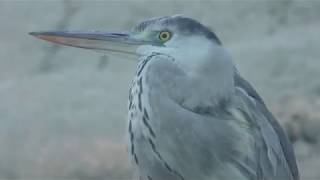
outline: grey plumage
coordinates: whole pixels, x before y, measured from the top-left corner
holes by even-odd
[[[157,111],[159,113],[152,115],[158,117],[152,120],[161,122],[150,122],[152,127],[143,121],[139,124],[146,129],[150,129],[154,128],[155,133],[160,135],[156,137],[149,132],[150,136],[144,137],[138,124],[136,128],[138,140],[132,141],[133,144],[137,143],[138,149],[133,154],[142,160],[137,164],[142,172],[142,176],[151,177],[156,176],[151,179],[170,179],[174,180],[183,179],[229,179],[246,177],[246,179],[298,179],[298,173],[291,145],[290,145],[276,121],[270,123],[272,116],[267,110],[263,102],[250,85],[237,74],[235,74],[236,84],[238,85],[235,96],[235,100],[226,104],[223,108],[212,114],[198,114],[202,110],[196,112],[185,109],[175,102],[165,98],[163,94],[149,94],[148,96],[158,103],[151,107],[153,111]],[[245,117],[248,122],[243,122],[245,127],[251,129],[247,135],[252,135],[251,139],[255,144],[251,147],[252,154],[247,154],[241,159],[236,159],[240,152],[232,146],[234,142],[241,141],[241,133],[233,132],[228,131],[231,127],[223,121],[229,121],[236,118],[228,112],[228,108],[236,108]],[[154,62],[152,69],[160,74],[151,77],[159,77],[163,73],[167,73],[156,69],[162,69],[170,70],[171,65],[163,63],[168,59],[160,59],[154,55],[151,55],[141,62],[141,68],[155,57],[161,62]],[[219,166],[220,161],[224,161],[233,164],[234,168],[239,168],[239,172],[245,174],[239,177],[236,171],[234,175],[228,176],[231,174],[230,169],[220,170],[224,173],[217,172],[214,172],[214,166]],[[161,82],[150,78],[146,75],[145,80],[153,84],[155,88],[161,89]],[[167,121],[179,119],[184,122],[176,122],[179,127],[169,127],[173,124]],[[200,130],[207,133],[192,135],[191,132]],[[183,138],[197,138],[188,144],[188,140]],[[134,91],[134,84],[132,92],[138,94],[142,91]],[[167,155],[168,147],[173,154]],[[185,148],[192,148],[187,153]],[[176,90],[180,93],[185,89]],[[177,70],[171,70],[176,74]],[[207,122],[199,122],[201,119]],[[161,131],[167,131],[166,135]],[[138,76],[139,82],[142,77]],[[170,109],[170,102],[173,107]],[[142,115],[142,119],[147,116]],[[172,131],[172,135],[167,133]],[[221,142],[223,138],[226,142]],[[136,87],[140,90],[141,86]],[[147,109],[143,108],[145,113]],[[282,143],[288,143],[283,146]],[[162,156],[162,150],[165,154]],[[181,110],[173,110],[176,108]],[[259,123],[256,121],[264,121]]]
[[[270,124],[274,130],[279,139],[281,147],[283,151],[283,153],[291,171],[294,180],[295,179],[299,179],[299,175],[298,168],[296,163],[296,159],[294,153],[292,145],[284,131],[281,127],[280,125],[271,113],[267,108],[263,100],[262,99],[250,84],[238,74],[238,71],[235,75],[235,85],[245,90],[247,94],[255,100],[256,104],[260,110],[266,118],[266,119]]]

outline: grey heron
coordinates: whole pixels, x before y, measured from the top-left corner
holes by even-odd
[[[267,108],[262,99],[250,84],[240,76],[229,54],[222,45],[216,34],[193,18],[178,15],[147,19],[130,30],[123,32],[77,31],[57,31],[35,32],[29,33],[41,39],[64,45],[75,47],[136,55],[140,61],[129,92],[128,115],[128,150],[136,167],[137,176],[142,180],[273,180],[299,180],[299,175],[295,157],[292,146],[282,128]]]

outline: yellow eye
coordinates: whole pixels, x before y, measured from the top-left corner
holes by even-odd
[[[164,42],[168,41],[171,37],[171,33],[167,31],[163,31],[159,33],[159,39]]]

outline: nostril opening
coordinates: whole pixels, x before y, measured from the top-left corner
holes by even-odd
[[[111,35],[119,36],[123,37],[127,37],[128,35],[129,34],[119,33],[111,33]]]

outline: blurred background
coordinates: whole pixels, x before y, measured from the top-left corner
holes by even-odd
[[[136,62],[81,49],[58,46],[38,40],[28,35],[29,31],[52,30],[91,30],[124,30],[147,18],[166,15],[183,14],[197,19],[213,29],[233,56],[241,74],[253,84],[286,130],[294,144],[302,179],[320,179],[320,33],[320,0],[285,0],[263,1],[259,0],[179,1],[145,0],[115,1],[23,0],[0,0],[0,179],[78,180],[86,179],[125,180],[132,179],[132,172],[126,151],[125,138],[126,112],[129,84],[136,68]]]

